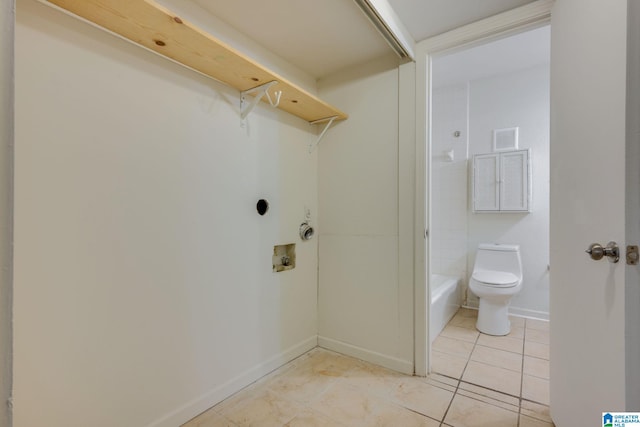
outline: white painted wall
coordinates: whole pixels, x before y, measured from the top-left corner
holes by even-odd
[[[468,231],[467,221],[468,197],[467,157],[468,149],[468,89],[466,84],[434,88],[432,94],[432,120],[431,199],[431,256],[430,263],[431,273],[460,278],[464,283],[467,279]],[[453,162],[448,158],[446,153],[453,150]],[[460,136],[455,136],[455,132],[460,132]]]
[[[297,234],[307,205],[317,221],[317,154],[309,155],[306,144],[315,140],[314,129],[296,117],[260,105],[250,117],[246,128],[239,127],[238,92],[34,1],[19,0],[16,37],[15,280],[15,396],[14,425],[18,427],[47,426],[176,426],[281,364],[317,345],[317,239],[302,244]],[[292,271],[276,274],[270,270],[273,244],[297,242],[297,267]],[[271,202],[271,209],[265,217],[258,217],[254,205],[262,196]]]
[[[14,133],[14,98],[13,94],[14,72],[14,34],[15,6],[13,0],[0,0],[0,7],[0,186],[0,341],[0,427],[11,427],[11,411],[8,402],[11,395],[12,383],[12,269],[13,257],[12,250],[13,228],[13,155]]]
[[[532,188],[532,203],[531,213],[474,213],[468,209],[468,274],[472,274],[476,250],[479,243],[511,243],[520,245],[523,268],[523,290],[513,297],[510,308],[512,313],[548,319],[549,307],[549,119],[549,64],[541,66],[472,81],[469,86],[469,153],[470,163],[474,154],[492,153],[493,129],[519,126],[519,149],[531,148]],[[468,305],[477,306],[479,300],[468,291]]]
[[[407,264],[399,258],[399,170],[398,165],[399,153],[399,70],[397,62],[385,60],[364,65],[325,79],[319,83],[319,93],[326,101],[343,107],[350,115],[349,120],[334,126],[319,146],[320,261],[319,282],[319,344],[405,372],[413,372],[413,297],[412,282],[399,279],[405,275],[399,268],[399,263]]]

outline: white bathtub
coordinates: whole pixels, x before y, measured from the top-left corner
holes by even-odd
[[[430,287],[431,294],[430,317],[429,329],[431,343],[436,338],[459,309],[461,304],[459,278],[444,276],[435,274],[431,276]]]

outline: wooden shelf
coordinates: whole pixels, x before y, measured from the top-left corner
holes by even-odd
[[[249,89],[274,80],[278,82],[271,87],[272,91],[282,91],[279,108],[310,122],[336,116],[338,121],[346,119],[347,115],[278,75],[268,70],[234,49],[205,32],[176,16],[163,7],[150,0],[46,0],[49,2],[78,16],[134,42],[241,91]]]

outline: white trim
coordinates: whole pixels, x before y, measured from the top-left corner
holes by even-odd
[[[387,0],[356,0],[356,4],[362,9],[365,14],[372,22],[397,54],[402,57],[403,53],[412,60],[415,60],[415,41]]]
[[[428,131],[430,127],[430,109],[428,103],[430,99],[427,82],[431,79],[430,61],[424,52],[418,52],[416,64],[416,97],[415,168],[414,235],[414,350],[415,375],[426,376],[430,370],[429,331],[428,324],[430,293],[428,288],[425,284],[428,276],[429,262],[429,254],[428,223],[429,213],[427,207],[431,205],[426,197],[431,195],[425,163],[429,155],[430,145],[423,142],[428,140]],[[416,47],[421,50],[420,44]]]
[[[10,425],[12,417],[13,353],[13,272],[14,194],[15,122],[15,25],[16,13],[14,0],[0,0],[0,54],[0,196],[0,333],[0,425]]]
[[[199,397],[189,402],[167,414],[163,417],[151,423],[146,427],[174,427],[182,424],[261,378],[278,368],[296,358],[316,347],[318,343],[318,337],[315,335],[308,338],[263,362],[249,369],[243,373],[218,386]]]
[[[516,317],[539,320],[549,321],[549,313],[547,312],[527,309],[509,306],[509,315]],[[478,306],[474,305],[465,305],[462,307],[478,311]]]
[[[318,336],[318,346],[330,350],[366,361],[404,374],[413,375],[413,362],[369,350],[326,337]]]
[[[415,357],[413,349],[415,339],[413,307],[414,291],[414,239],[413,232],[415,211],[414,207],[415,195],[415,102],[416,98],[415,83],[416,63],[410,62],[399,66],[398,157],[397,163],[398,183],[398,259],[398,292],[397,305],[399,325],[401,337],[398,352],[404,355],[410,355],[412,364]]]
[[[430,195],[427,168],[427,161],[430,150],[429,132],[430,128],[430,88],[428,84],[430,77],[432,55],[454,48],[459,48],[545,24],[549,22],[554,0],[539,0],[529,4],[459,28],[425,40],[416,44],[416,177],[414,237],[415,245],[414,297],[415,339],[414,337],[415,369],[416,375],[424,375],[430,371],[429,358],[429,340],[427,327],[429,292],[427,282],[429,239],[423,240],[424,234],[428,227],[430,215],[428,199]]]
[[[387,0],[369,0],[370,4],[373,6],[398,42],[405,50],[410,58],[413,60],[415,59],[415,41]]]
[[[509,309],[509,314],[513,316],[548,321],[549,319],[549,313],[547,312],[540,311],[522,308],[510,306]]]
[[[442,34],[423,40],[416,45],[417,53],[417,60],[421,59],[420,54],[431,54],[453,48],[458,48],[471,43],[477,43],[483,40],[521,30],[531,26],[537,26],[548,21],[551,15],[551,9],[555,0],[539,0],[523,6],[458,28]]]

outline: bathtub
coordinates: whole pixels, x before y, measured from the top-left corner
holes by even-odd
[[[461,305],[459,278],[432,274],[430,284],[431,297],[429,330],[431,343],[436,338],[455,314]]]

